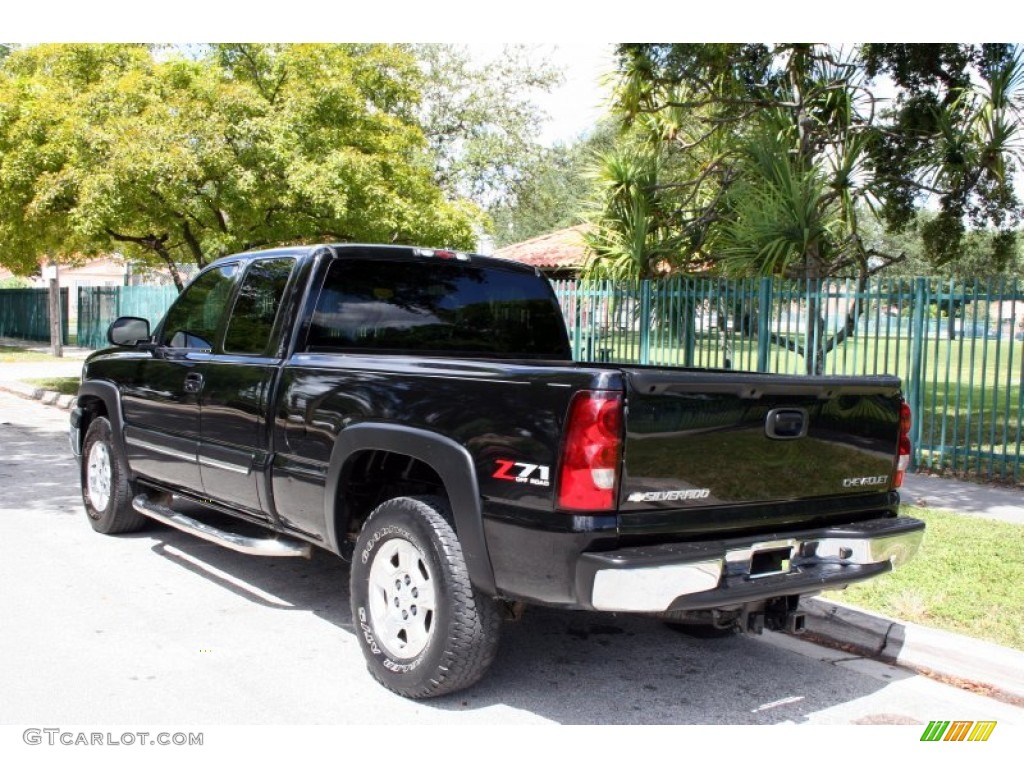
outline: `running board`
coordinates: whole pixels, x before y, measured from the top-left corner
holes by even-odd
[[[140,494],[133,499],[133,508],[139,513],[177,529],[205,540],[245,554],[275,557],[310,557],[312,549],[310,544],[287,539],[249,537],[222,530],[175,511],[165,505],[151,501],[146,494]]]

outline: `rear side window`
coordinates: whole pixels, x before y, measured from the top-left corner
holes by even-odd
[[[259,355],[267,352],[276,318],[293,265],[294,259],[261,259],[250,265],[244,277],[230,317],[224,343],[224,351],[230,353]]]
[[[570,359],[570,352],[560,310],[546,282],[535,275],[459,262],[338,259],[331,264],[316,307],[308,339],[308,350],[371,350],[402,353]]]
[[[211,351],[221,322],[225,313],[237,268],[237,264],[229,264],[201,274],[178,298],[169,310],[163,324],[163,342],[167,347],[192,349],[202,351]]]

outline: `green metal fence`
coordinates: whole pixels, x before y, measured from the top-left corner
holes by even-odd
[[[922,278],[873,280],[861,290],[855,281],[808,281],[679,279],[627,284],[555,281],[555,289],[567,320],[576,360],[719,368],[780,373],[838,375],[891,374],[900,376],[914,415],[915,466],[960,475],[1020,481],[1024,361],[1024,295],[1020,283],[999,279],[963,283]]]
[[[51,342],[49,290],[45,288],[0,289],[0,337],[6,337],[46,343]],[[62,344],[68,344],[68,289],[60,289],[60,299],[62,318]]]
[[[891,374],[900,376],[914,415],[915,464],[920,469],[1020,482],[1024,408],[1024,285],[1002,279],[961,282],[925,278],[873,280],[861,289],[855,281],[806,281],[690,279],[680,278],[627,284],[556,280],[554,287],[568,324],[575,358],[581,361],[719,368],[793,374],[855,375]],[[157,323],[178,293],[173,287],[81,288],[78,298],[78,344],[102,348],[108,324],[119,315],[135,315]],[[49,337],[45,290],[0,290],[0,334],[47,341]]]
[[[112,287],[83,287],[79,289],[78,304],[78,345],[87,347],[99,348],[107,345],[106,334],[109,324],[119,316],[134,316],[148,319],[152,327],[159,321],[178,294],[174,286],[116,286]]]

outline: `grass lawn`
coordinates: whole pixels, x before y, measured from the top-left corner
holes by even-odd
[[[31,362],[38,362],[51,361],[55,359],[52,355],[28,350],[21,347],[13,346],[0,346],[0,363]]]
[[[56,377],[52,378],[45,378],[27,379],[23,382],[31,386],[47,390],[55,391],[63,395],[73,395],[77,394],[80,382],[79,377]]]
[[[890,574],[840,591],[823,593],[825,597],[843,603],[868,609],[894,618],[990,641],[1024,651],[1024,546],[1024,526],[949,512],[910,507],[907,514],[924,520],[928,526],[921,549],[913,560]]]

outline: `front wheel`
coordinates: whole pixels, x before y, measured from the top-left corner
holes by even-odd
[[[106,534],[116,534],[137,531],[147,524],[147,519],[132,508],[132,493],[127,463],[113,439],[112,426],[106,417],[95,417],[90,423],[84,440],[81,467],[81,483],[83,500],[90,524],[96,531]]]
[[[460,542],[445,515],[447,508],[441,499],[430,497],[402,497],[383,502],[367,519],[358,538],[351,573],[351,602],[356,632],[370,672],[384,687],[408,698],[425,698],[448,694],[474,684],[486,673],[496,653],[501,621],[497,602],[471,587]]]

